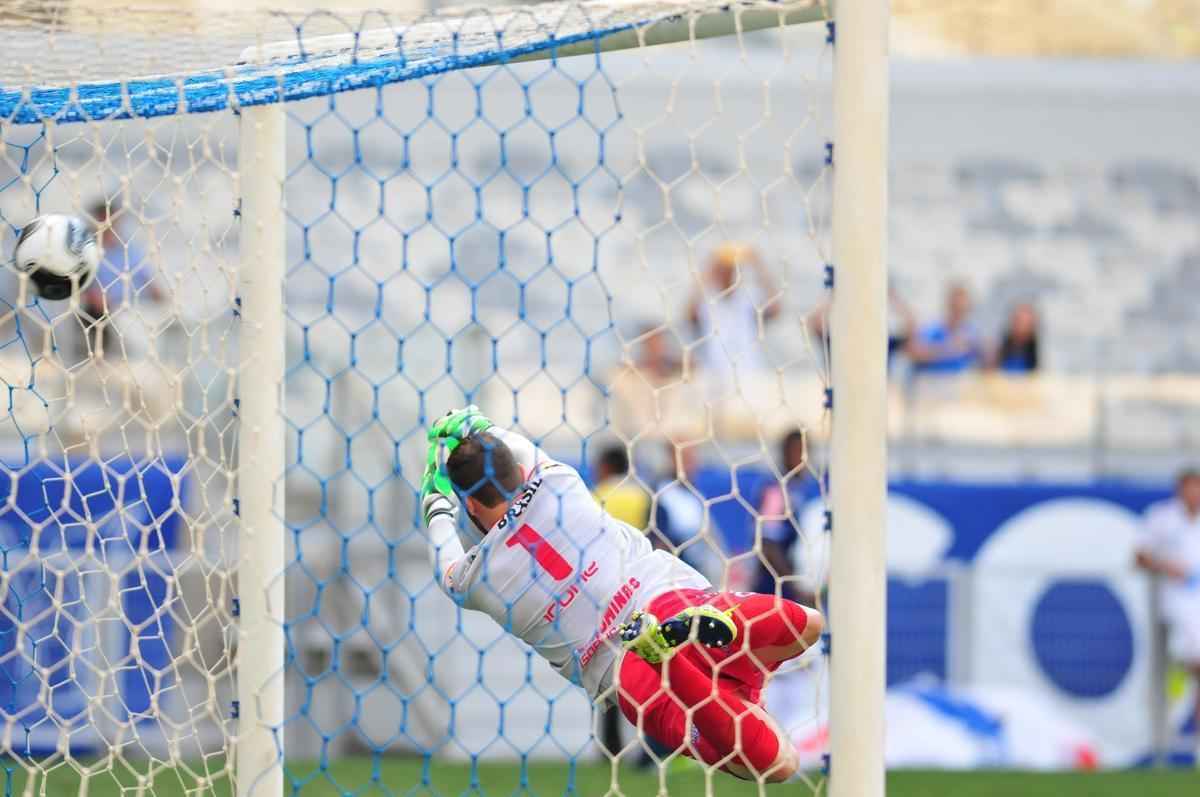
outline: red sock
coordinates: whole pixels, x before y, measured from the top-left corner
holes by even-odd
[[[735,751],[741,755],[733,760],[751,768],[755,773],[765,773],[775,761],[779,751],[779,740],[771,727],[747,708],[748,704],[732,692],[718,689],[712,676],[702,671],[683,655],[677,655],[664,664],[670,691],[690,712],[693,724],[703,738],[713,747],[726,754]]]

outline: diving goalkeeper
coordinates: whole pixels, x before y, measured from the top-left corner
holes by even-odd
[[[644,534],[607,514],[593,499],[576,469],[551,459],[523,436],[496,427],[473,406],[447,414],[432,426],[422,488],[422,507],[430,548],[430,559],[439,585],[462,607],[486,612],[508,632],[528,643],[562,675],[585,688],[594,699],[615,699],[626,717],[657,743],[746,779],[786,780],[796,772],[796,753],[787,736],[761,706],[761,691],[768,676],[783,662],[801,654],[821,635],[822,617],[817,611],[773,595],[718,592],[702,575],[670,553],[654,549]],[[460,501],[471,523],[460,526],[457,520]]]

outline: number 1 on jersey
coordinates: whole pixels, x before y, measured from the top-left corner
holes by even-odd
[[[506,547],[521,546],[533,557],[540,567],[556,580],[563,580],[572,574],[573,568],[563,556],[556,550],[530,525],[524,523],[506,542]]]

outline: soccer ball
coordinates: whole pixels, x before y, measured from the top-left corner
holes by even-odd
[[[22,229],[14,251],[13,265],[17,271],[28,275],[40,297],[47,300],[61,300],[69,298],[75,291],[85,289],[95,277],[100,259],[100,253],[94,229],[79,217],[59,214],[49,214],[35,218]]]

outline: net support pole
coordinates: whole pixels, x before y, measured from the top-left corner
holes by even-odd
[[[882,797],[884,793],[884,724],[886,573],[885,555],[887,270],[886,266],[889,0],[837,0],[834,68],[833,239],[834,278],[830,333],[833,396],[830,493],[833,513],[829,594],[831,689],[830,738],[830,797]]]
[[[285,347],[284,289],[285,252],[283,199],[285,115],[282,103],[241,109],[238,171],[240,195],[240,296],[238,486],[241,525],[238,547],[239,638],[237,668],[238,714],[236,744],[237,797],[278,797],[283,794],[282,730],[284,705],[284,486],[285,432],[282,408]]]

